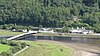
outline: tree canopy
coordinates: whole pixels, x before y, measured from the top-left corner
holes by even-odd
[[[67,23],[67,26],[71,27],[75,27],[72,25],[81,26],[87,27],[87,25],[94,28],[98,27],[94,25],[100,24],[100,1],[98,0],[0,0],[0,25],[7,24],[25,25],[28,25],[37,26],[41,25],[45,27],[61,27],[66,26]],[[74,23],[76,22],[72,20],[68,20],[71,18],[71,15],[77,16],[80,19],[78,23]]]

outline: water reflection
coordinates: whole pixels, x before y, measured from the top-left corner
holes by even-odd
[[[24,37],[17,40],[27,40],[31,41],[40,40],[48,40],[61,41],[68,42],[72,42],[85,43],[92,43],[98,45],[99,45],[100,41],[100,38],[88,38],[82,37],[84,38],[80,37],[63,37],[59,36],[61,37],[55,36],[35,36],[31,35],[26,37]]]

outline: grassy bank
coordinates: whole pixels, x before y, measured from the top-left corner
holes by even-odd
[[[0,53],[4,51],[8,51],[11,47],[12,46],[1,44],[0,45]]]
[[[1,30],[0,32],[0,36],[14,36],[20,34],[22,34],[22,32],[14,32],[6,30]]]
[[[72,56],[73,52],[73,50],[71,48],[65,47],[61,45],[49,43],[41,42],[36,42],[28,41],[24,41],[30,45],[29,49],[28,49],[20,54],[16,56]]]
[[[37,34],[33,34],[33,36],[57,36],[70,37],[83,37],[96,38],[100,38],[100,35],[96,35],[88,34],[63,34],[51,33],[39,33]]]

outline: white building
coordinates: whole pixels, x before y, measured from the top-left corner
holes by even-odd
[[[50,28],[42,28],[38,30],[40,31],[38,32],[47,33],[54,33],[54,30]]]
[[[86,29],[82,27],[83,28],[78,28],[77,26],[77,29],[73,29],[73,27],[70,31],[71,33],[76,34],[91,34],[95,32],[92,30],[86,30]]]
[[[26,28],[25,30],[21,30],[25,33],[28,32]]]
[[[74,30],[70,30],[71,33],[76,34],[81,34],[82,30],[72,29]]]
[[[84,34],[91,34],[95,32],[91,30],[90,30],[85,30],[81,33]]]

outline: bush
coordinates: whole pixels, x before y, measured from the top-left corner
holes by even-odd
[[[21,43],[22,48],[23,48],[28,45],[24,42],[25,43]]]
[[[22,48],[19,46],[15,46],[10,49],[13,54],[21,50]]]
[[[5,38],[0,41],[2,45],[3,44],[8,44],[8,42]]]
[[[16,46],[18,44],[15,42],[10,42],[9,45],[12,46]]]
[[[0,55],[1,56],[12,56],[12,54],[8,52],[2,52]]]
[[[27,44],[26,43],[16,42],[10,40],[4,39],[3,38],[0,42],[2,44],[6,44],[12,46],[12,48],[7,52],[2,52],[0,55],[1,56],[12,56],[12,54],[14,54],[19,51],[23,48],[27,46]]]

